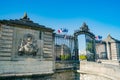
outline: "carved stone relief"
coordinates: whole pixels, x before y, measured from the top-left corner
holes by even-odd
[[[38,50],[37,40],[35,40],[34,35],[30,34],[26,34],[24,35],[22,40],[20,40],[20,46],[19,44],[18,54],[21,55],[31,55],[35,56],[37,54]]]

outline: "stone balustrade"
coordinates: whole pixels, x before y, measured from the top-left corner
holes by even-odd
[[[120,66],[108,64],[99,63],[93,62],[81,61],[80,64],[80,70],[77,71],[81,74],[85,74],[99,76],[106,78],[105,80],[120,80],[120,75],[119,77],[120,70]],[[91,80],[95,80],[97,79],[93,79]],[[88,75],[87,77],[89,77]]]

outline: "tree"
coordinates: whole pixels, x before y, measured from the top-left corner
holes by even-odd
[[[70,54],[65,54],[67,55],[60,55],[62,61],[63,60],[70,60],[71,56]]]
[[[93,45],[93,41],[92,40],[88,42],[87,41],[86,48],[87,53],[86,57],[87,55],[87,60],[89,61],[93,61],[95,56],[94,53]]]
[[[91,41],[89,42],[87,42],[86,46],[86,50],[91,52],[92,54],[93,52],[93,42]]]

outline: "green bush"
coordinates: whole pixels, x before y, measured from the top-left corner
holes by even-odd
[[[80,60],[87,60],[87,56],[85,55],[81,55],[79,56]]]

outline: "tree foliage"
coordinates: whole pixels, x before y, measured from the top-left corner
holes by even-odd
[[[86,46],[86,50],[92,52],[93,52],[93,42],[91,41],[89,42],[87,42]]]
[[[70,54],[65,54],[67,55],[60,55],[61,60],[70,60],[71,56]]]

